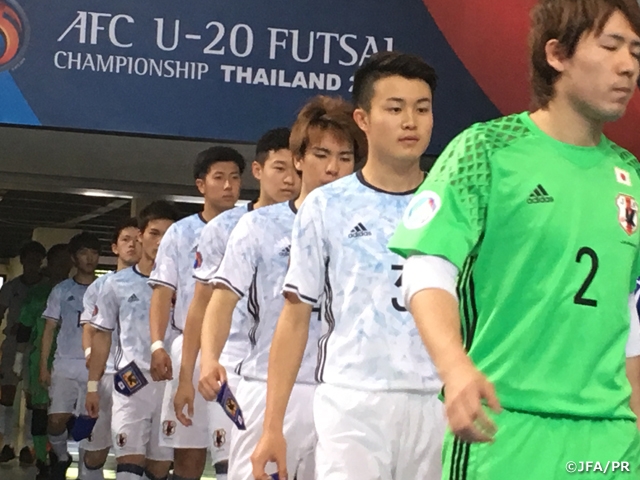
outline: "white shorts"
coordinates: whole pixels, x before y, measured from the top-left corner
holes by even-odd
[[[229,459],[231,439],[234,431],[234,424],[217,402],[209,402],[209,406],[212,436],[211,445],[211,455],[213,464]],[[227,369],[227,374],[228,384],[234,394],[237,392],[241,377]]]
[[[48,411],[49,414],[57,414],[61,413],[74,414],[84,413],[86,411],[85,407],[86,387],[88,379],[88,373],[83,362],[60,362],[54,364],[51,375],[51,384],[49,388],[50,405]]]
[[[383,480],[406,479],[441,480],[442,445],[446,424],[443,405],[436,394],[400,392],[368,392],[322,384],[317,388],[314,405],[314,415],[318,438],[316,465],[318,480]]]
[[[171,422],[176,427],[169,430],[169,434],[162,432],[161,437],[161,445],[171,448],[186,449],[203,449],[211,447],[211,431],[209,417],[209,408],[208,404],[198,391],[198,384],[200,373],[200,354],[198,355],[193,376],[195,392],[193,424],[189,427],[182,425],[176,418],[173,401],[179,384],[179,377],[182,353],[183,335],[179,335],[173,342],[171,349],[171,356],[173,371],[173,380],[166,383],[162,407],[162,423]]]
[[[317,439],[313,419],[313,404],[316,385],[302,384],[295,384],[293,388],[286,412],[283,429],[287,447],[287,467],[289,478],[297,478],[297,480],[315,480],[315,454]],[[242,378],[240,382],[236,394],[236,398],[242,410],[247,430],[241,431],[235,428],[232,435],[228,477],[234,480],[253,480],[251,459],[250,458],[262,434],[267,388],[266,382]],[[275,473],[277,469],[275,464],[267,464],[267,474]]]
[[[89,438],[84,440],[80,444],[80,448],[89,451],[100,451],[112,447],[112,434],[111,430],[114,383],[114,374],[105,374],[100,381],[98,391],[100,401],[99,408],[99,415],[95,425]]]
[[[114,390],[113,397],[112,424],[113,444],[116,458],[128,455],[144,455],[148,460],[163,461],[173,461],[173,450],[160,445],[160,437],[161,431],[168,431],[175,427],[170,424],[163,425],[160,420],[162,401],[162,393],[165,386],[165,382],[156,382],[150,381],[150,383],[130,397],[125,396]],[[150,372],[144,372],[147,378],[151,379]]]

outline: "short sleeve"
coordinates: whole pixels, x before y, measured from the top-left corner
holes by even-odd
[[[8,308],[10,304],[13,293],[13,281],[4,284],[0,290],[0,305]]]
[[[213,279],[212,284],[224,284],[240,297],[244,296],[252,284],[259,260],[260,252],[256,224],[254,220],[256,214],[249,214],[242,217],[230,235],[222,261]]]
[[[158,250],[152,272],[148,281],[149,285],[154,286],[162,285],[177,291],[179,272],[179,245],[178,241],[179,233],[175,223],[169,227],[169,228],[163,237]]]
[[[295,294],[303,302],[314,306],[322,294],[324,289],[327,256],[325,247],[323,214],[326,210],[323,199],[317,190],[307,197],[300,208],[296,216],[293,227],[291,240],[290,263],[285,279],[283,291]]]
[[[444,257],[461,270],[465,260],[478,246],[484,230],[491,183],[491,172],[481,123],[462,133],[449,144],[434,166],[432,171],[409,204],[388,246],[392,251],[406,258],[412,255],[432,255]]]
[[[45,319],[53,320],[59,323],[61,320],[61,284],[53,288],[47,300],[46,306],[44,311],[42,315]]]
[[[100,284],[102,283],[98,279],[91,284],[88,288],[83,297],[83,310],[80,317],[80,323],[83,324],[90,322],[95,314],[95,310],[100,289]]]
[[[214,217],[203,229],[198,243],[197,254],[197,259],[193,274],[194,278],[201,283],[210,283],[219,267],[223,258],[229,234],[222,221],[216,221],[219,219]]]
[[[115,286],[116,283],[113,278],[109,278],[104,283],[101,290],[96,304],[95,313],[90,321],[91,325],[103,331],[112,331],[116,328],[120,307]]]

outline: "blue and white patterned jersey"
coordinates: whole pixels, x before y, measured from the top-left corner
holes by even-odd
[[[414,192],[388,193],[366,184],[361,171],[313,191],[305,200],[296,218],[292,235],[291,260],[284,287],[285,291],[295,293],[304,303],[315,304],[324,293],[324,314],[326,330],[319,343],[319,359],[316,377],[318,381],[345,387],[375,391],[407,390],[438,391],[442,387],[434,366],[420,337],[413,319],[403,305],[401,289],[401,277],[404,260],[387,249],[387,245]]]
[[[223,260],[214,278],[214,283],[221,283],[229,287],[240,297],[247,296],[250,329],[248,335],[251,348],[237,372],[248,378],[266,380],[267,376],[269,352],[276,325],[284,304],[282,285],[287,269],[289,258],[291,232],[296,214],[293,202],[286,202],[261,208],[245,215],[240,219],[230,236]],[[317,357],[317,342],[320,336],[321,322],[315,321],[310,325],[309,338],[296,382],[303,383],[315,383],[314,374]]]
[[[139,368],[146,371],[150,370],[151,353],[150,349],[151,345],[149,314],[152,289],[148,282],[148,277],[144,275],[135,266],[123,270],[110,276],[104,283],[97,304],[97,312],[91,321],[92,325],[101,330],[115,332],[117,340],[114,366],[116,370],[120,370],[130,362],[135,361]],[[172,332],[167,331],[167,337]]]
[[[80,324],[90,323],[96,313],[97,301],[104,283],[113,272],[108,272],[95,280],[86,290],[83,300],[83,311],[80,318]],[[114,333],[110,351],[106,366],[105,373],[110,374],[115,373],[114,364],[114,360],[116,352],[117,338],[115,332]]]
[[[194,278],[201,283],[211,283],[222,261],[231,232],[235,227],[242,216],[253,210],[253,203],[237,207],[222,213],[213,219],[203,228],[198,245],[197,259],[194,271]],[[241,363],[248,353],[251,347],[248,337],[249,329],[249,323],[246,297],[242,297],[234,311],[229,337],[221,354],[219,362],[226,368],[233,370]]]
[[[48,298],[46,308],[42,315],[45,319],[56,321],[59,325],[59,331],[57,337],[57,347],[54,358],[53,369],[64,369],[65,365],[76,364],[84,369],[85,359],[82,344],[82,330],[80,319],[83,308],[83,298],[88,286],[80,284],[71,278],[63,281],[53,288]]]
[[[176,299],[172,321],[173,328],[181,332],[184,328],[189,307],[194,293],[195,281],[193,274],[193,269],[196,262],[196,249],[201,232],[206,223],[201,214],[194,214],[171,225],[162,238],[155,262],[154,268],[149,279],[149,284],[166,286],[176,291]]]

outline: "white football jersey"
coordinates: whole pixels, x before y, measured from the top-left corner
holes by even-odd
[[[97,312],[97,302],[103,285],[107,278],[115,272],[108,272],[97,279],[88,287],[83,299],[83,311],[80,318],[80,324],[91,323],[91,321]],[[115,331],[112,337],[112,342],[110,351],[106,366],[105,373],[110,374],[115,373],[114,361],[116,352],[117,338]]]
[[[318,381],[338,386],[376,391],[407,390],[438,391],[442,387],[434,366],[423,344],[413,319],[402,303],[401,278],[404,260],[387,249],[387,245],[414,192],[398,193],[385,192],[367,184],[361,171],[313,191],[305,200],[296,218],[292,236],[290,267],[286,276],[284,290],[296,294],[300,300],[313,305],[324,295],[323,308],[326,330],[319,343],[319,360],[316,376]]]
[[[234,208],[224,212],[211,220],[202,230],[197,249],[197,259],[194,271],[194,278],[201,283],[211,283],[222,261],[230,234],[242,216],[253,210],[253,203],[247,205]],[[248,338],[248,321],[247,300],[243,297],[239,302],[233,314],[233,318],[229,336],[220,358],[220,362],[225,368],[234,370],[244,359],[251,348]]]
[[[193,269],[196,263],[196,248],[202,230],[206,223],[201,214],[194,214],[171,225],[162,239],[156,258],[153,270],[149,279],[149,285],[165,285],[177,292],[171,325],[176,330],[182,332],[195,287],[195,280],[193,276]]]
[[[149,315],[152,288],[148,283],[148,277],[144,275],[135,266],[123,270],[110,276],[104,283],[97,304],[97,312],[90,323],[100,330],[114,332],[117,339],[114,365],[116,371],[121,369],[134,360],[139,368],[146,371],[150,370],[151,352],[151,343]],[[171,332],[167,330],[167,337]]]
[[[214,277],[214,283],[221,283],[233,290],[240,297],[247,297],[250,351],[237,371],[242,376],[266,381],[270,346],[278,319],[284,304],[282,285],[287,269],[289,259],[291,232],[296,214],[293,202],[286,202],[261,208],[242,216],[230,236],[222,262]],[[302,363],[297,379],[301,383],[315,383],[314,374],[317,357],[317,342],[320,336],[320,321],[314,321],[310,327],[309,336]]]
[[[46,308],[42,315],[46,319],[56,321],[59,325],[59,331],[57,337],[57,347],[54,358],[54,369],[60,368],[61,362],[72,362],[84,366],[85,362],[84,352],[82,348],[82,330],[80,319],[83,308],[83,298],[88,286],[77,283],[74,279],[70,278],[60,283],[53,288],[48,298]]]

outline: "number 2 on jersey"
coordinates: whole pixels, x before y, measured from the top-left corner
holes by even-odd
[[[597,272],[599,265],[599,260],[595,251],[588,247],[582,247],[578,252],[576,258],[576,263],[581,263],[583,257],[586,256],[591,260],[591,268],[584,282],[574,297],[574,302],[575,304],[593,307],[597,307],[597,300],[585,298],[585,294],[593,281]]]
[[[400,271],[400,275],[394,285],[399,288],[402,286],[402,275],[403,265],[392,265],[391,267],[392,271]],[[396,297],[391,299],[392,306],[396,310],[401,312],[405,312],[408,310],[402,305],[401,305]]]

